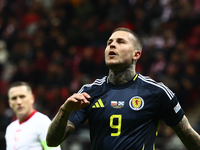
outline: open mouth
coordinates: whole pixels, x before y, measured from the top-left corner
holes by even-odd
[[[113,51],[110,51],[109,54],[109,56],[115,56],[117,54]]]

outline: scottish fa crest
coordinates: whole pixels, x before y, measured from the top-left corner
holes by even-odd
[[[129,105],[132,109],[137,111],[142,109],[144,105],[144,101],[141,97],[137,96],[133,97],[132,97],[129,102]]]

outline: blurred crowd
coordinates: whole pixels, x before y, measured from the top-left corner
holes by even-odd
[[[149,76],[157,81],[162,82],[175,92],[182,106],[185,111],[192,108],[200,99],[200,0],[1,0],[0,3],[0,140],[4,140],[5,127],[15,118],[7,103],[7,90],[10,84],[15,81],[26,81],[32,86],[35,97],[35,108],[39,111],[47,115],[52,119],[56,113],[58,109],[69,95],[78,91],[81,86],[86,83],[90,83],[96,79],[107,75],[108,71],[104,61],[104,50],[108,38],[113,30],[117,27],[126,27],[132,30],[141,37],[143,44],[143,49],[142,56],[138,62],[136,69],[138,73]],[[86,124],[65,143],[69,150],[87,150],[89,147],[89,132]],[[165,144],[168,139],[164,142],[160,142],[157,149],[170,150],[170,147]],[[163,131],[158,136],[166,137]]]

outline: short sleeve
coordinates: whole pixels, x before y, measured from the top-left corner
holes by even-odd
[[[184,112],[182,108],[181,107],[180,103],[178,101],[176,96],[174,94],[173,96],[170,100],[169,96],[164,92],[161,92],[159,96],[160,105],[159,106],[159,114],[161,119],[165,121],[164,122],[169,126],[172,126],[178,124],[180,122],[184,115]]]
[[[43,116],[42,118],[41,116],[40,123],[37,125],[39,125],[38,129],[39,127],[39,137],[40,141],[45,141],[46,139],[46,137],[49,125],[50,125],[51,121],[47,116]]]
[[[41,142],[46,140],[46,137],[49,126],[51,122],[51,120],[45,115],[38,112],[36,117],[35,121],[37,121],[38,129],[37,127],[37,132],[40,143]]]
[[[88,93],[91,97],[91,98],[87,100],[91,101],[93,100],[93,99],[96,95],[96,93],[100,94],[99,90],[100,91],[102,92],[100,93],[104,93],[104,86],[103,86],[106,80],[107,76],[106,76],[101,79],[96,79],[93,83],[89,84],[87,84],[83,85],[77,93],[79,94],[84,92]],[[88,118],[89,114],[88,113],[88,109],[90,105],[88,106],[87,106],[78,111],[72,111],[68,119],[70,121],[75,125],[76,129],[80,127]]]
[[[68,120],[69,120],[75,125],[76,129],[80,127],[87,119],[85,111],[85,109],[82,109],[78,111],[73,111],[70,115]]]
[[[46,137],[50,123],[51,123],[51,120],[46,116],[42,114],[40,119],[39,130],[40,130],[39,133],[39,137],[41,144],[42,145],[44,150],[61,150],[60,146],[54,147],[48,147],[46,143]]]

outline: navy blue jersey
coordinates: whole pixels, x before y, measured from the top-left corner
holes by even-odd
[[[87,92],[91,97],[90,101],[90,105],[78,111],[71,113],[69,120],[78,128],[82,124],[88,119],[90,131],[91,145],[92,150],[155,150],[155,141],[158,124],[159,120],[164,120],[167,125],[172,126],[178,124],[181,120],[184,114],[184,112],[181,107],[174,93],[164,85],[155,81],[148,77],[143,76],[140,74],[136,74],[134,78],[130,81],[122,85],[114,85],[108,82],[108,77],[103,77],[105,78],[95,80],[92,84],[86,84],[80,89],[78,93]]]

